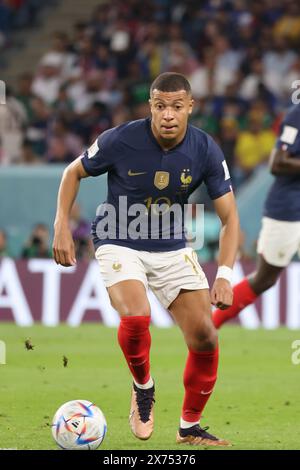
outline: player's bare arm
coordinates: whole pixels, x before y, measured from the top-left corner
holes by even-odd
[[[76,260],[74,244],[69,225],[69,215],[78,191],[81,179],[89,176],[86,172],[81,162],[81,157],[79,157],[64,170],[58,194],[56,217],[55,216],[54,229],[53,256],[57,264],[65,266],[72,266],[76,264]]]
[[[285,175],[300,175],[300,161],[299,156],[292,156],[287,150],[281,149],[274,149],[271,154],[269,164],[271,173],[276,176]]]
[[[234,264],[238,247],[239,231],[239,219],[234,196],[232,192],[230,192],[219,198],[214,201],[215,209],[222,223],[222,228],[220,234],[219,256],[218,263],[218,267],[229,267],[231,270]],[[217,277],[211,291],[211,302],[219,308],[224,309],[232,305],[233,295],[231,284],[228,279],[221,277]]]

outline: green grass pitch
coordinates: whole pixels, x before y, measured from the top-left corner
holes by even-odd
[[[38,325],[31,328],[19,328],[11,324],[0,324],[0,339],[7,344],[7,363],[0,366],[0,447],[23,449],[56,449],[56,445],[52,439],[50,424],[55,411],[64,402],[75,399],[85,399],[95,402],[104,412],[108,425],[108,433],[99,450],[169,449],[198,450],[187,445],[176,446],[175,439],[183,396],[182,373],[186,356],[186,350],[179,328],[163,329],[151,327],[152,339],[151,361],[153,376],[156,382],[155,431],[151,439],[145,442],[135,439],[128,427],[128,420],[131,380],[116,339],[116,330],[93,324],[85,324],[76,329],[65,326],[48,328]],[[235,326],[228,326],[220,330],[220,359],[219,376],[215,390],[205,410],[202,425],[209,425],[211,433],[232,441],[233,449],[300,449],[300,412],[299,389],[300,365],[293,365],[291,360],[293,340],[300,339],[300,331],[289,331],[285,329],[248,331]],[[23,344],[30,337],[34,350],[27,350]],[[64,367],[63,356],[68,358],[68,366]]]

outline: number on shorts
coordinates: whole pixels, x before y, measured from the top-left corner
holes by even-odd
[[[195,251],[192,252],[192,258],[194,259],[191,259],[189,255],[185,254],[185,262],[190,263],[191,263],[192,266],[194,271],[196,274],[200,274],[199,270],[198,269],[198,260],[197,255]]]

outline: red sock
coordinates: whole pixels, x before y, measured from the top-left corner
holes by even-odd
[[[224,322],[228,321],[236,316],[247,306],[255,301],[258,296],[253,290],[247,278],[245,278],[238,284],[233,288],[233,305],[227,309],[223,310],[218,309],[213,312],[212,316],[213,322],[216,328],[220,328]]]
[[[215,350],[199,352],[190,350],[188,356],[184,372],[184,381],[185,393],[182,411],[182,418],[186,421],[191,422],[195,422],[199,421],[202,412],[213,390],[213,388],[217,378],[218,358],[218,346]]]
[[[137,383],[142,385],[148,382],[150,378],[150,367],[149,354],[151,343],[151,338],[149,329],[150,321],[150,317],[144,316],[132,316],[130,317],[122,317],[121,320],[118,331],[118,340],[131,372],[136,382]]]

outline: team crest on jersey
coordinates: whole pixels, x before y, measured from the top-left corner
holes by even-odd
[[[165,188],[169,185],[169,172],[161,171],[156,171],[154,179],[154,186],[161,190]]]
[[[190,169],[183,169],[182,173],[181,174],[180,179],[182,184],[181,187],[182,189],[186,189],[191,183],[192,181],[192,177],[190,174]]]

